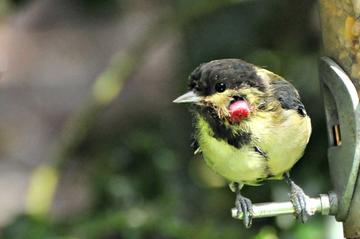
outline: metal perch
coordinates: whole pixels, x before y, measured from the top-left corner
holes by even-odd
[[[261,218],[277,216],[282,215],[287,215],[294,214],[295,210],[292,203],[289,201],[285,202],[279,202],[263,203],[253,204],[253,218]],[[337,202],[336,196],[333,192],[328,194],[321,194],[316,198],[308,198],[307,203],[307,209],[311,216],[316,213],[320,213],[323,215],[330,215],[336,212]],[[231,211],[233,218],[239,219],[243,219],[243,213],[238,213],[237,209],[233,208]]]

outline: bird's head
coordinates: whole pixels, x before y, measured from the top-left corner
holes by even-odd
[[[224,59],[209,62],[201,65],[192,72],[189,77],[189,91],[173,101],[175,103],[191,103],[196,105],[198,109],[207,108],[211,108],[221,120],[226,120],[231,123],[237,123],[247,119],[259,109],[264,102],[267,86],[267,82],[256,67],[241,60],[235,59]]]

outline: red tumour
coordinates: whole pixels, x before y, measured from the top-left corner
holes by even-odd
[[[230,120],[233,122],[239,122],[249,116],[250,110],[248,103],[245,101],[236,101],[229,106]]]

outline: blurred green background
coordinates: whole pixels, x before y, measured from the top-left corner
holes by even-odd
[[[313,124],[313,133],[305,155],[292,170],[292,177],[311,196],[331,190],[326,157],[326,134],[324,112],[318,81],[317,66],[321,45],[317,3],[312,0],[199,0],[195,1],[185,0],[1,0],[0,5],[0,146],[0,206],[3,213],[0,219],[1,238],[18,239],[64,238],[69,239],[85,238],[124,239],[178,239],[182,238],[211,239],[255,238],[260,239],[339,238],[335,229],[339,227],[333,220],[319,216],[312,217],[307,224],[298,223],[291,217],[256,219],[251,229],[246,230],[241,222],[231,218],[230,211],[234,204],[235,195],[229,190],[224,180],[211,172],[200,158],[193,156],[190,148],[191,116],[185,107],[172,104],[172,100],[186,90],[188,74],[200,63],[222,58],[240,58],[268,69],[283,76],[298,88]],[[288,188],[284,181],[267,182],[260,187],[245,187],[243,193],[255,202],[282,201],[288,200]]]

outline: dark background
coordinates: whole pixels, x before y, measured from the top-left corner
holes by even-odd
[[[302,224],[289,217],[255,219],[251,229],[246,230],[241,222],[231,218],[230,211],[234,203],[235,196],[228,188],[225,181],[211,172],[200,158],[193,156],[190,148],[191,118],[185,106],[170,103],[187,89],[187,75],[200,63],[222,58],[240,58],[268,69],[283,76],[297,87],[312,121],[313,133],[304,157],[292,168],[292,177],[311,196],[329,191],[331,187],[326,158],[326,138],[324,112],[317,74],[317,62],[321,52],[321,43],[317,4],[312,0],[225,0],[221,1],[159,0],[1,0],[0,7],[0,177],[1,238],[94,238],[119,239],[238,238],[272,239],[279,238],[338,238],[335,221],[321,216],[313,216],[307,224]],[[255,202],[280,201],[288,200],[288,188],[284,181],[273,181],[258,187],[245,187],[243,193]]]

